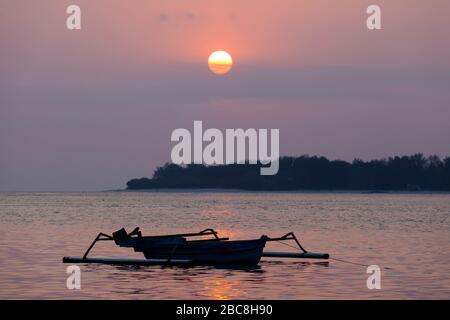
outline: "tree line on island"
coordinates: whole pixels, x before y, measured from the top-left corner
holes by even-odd
[[[438,191],[450,191],[450,156],[442,159],[435,155],[426,157],[422,154],[415,154],[410,156],[398,156],[375,160],[365,161],[358,159],[348,162],[340,160],[330,160],[324,157],[303,155],[299,157],[280,157],[280,170],[277,175],[269,176],[260,175],[260,164],[240,164],[208,166],[201,164],[191,164],[183,166],[167,163],[163,166],[156,169],[152,178],[133,179],[127,182],[127,190],[207,188],[258,190],[393,190],[400,191],[404,190],[413,191],[423,190]]]

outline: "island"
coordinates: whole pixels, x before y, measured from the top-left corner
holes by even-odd
[[[397,156],[381,159],[366,161],[357,158],[351,162],[340,160],[330,160],[322,156],[313,156],[305,155],[297,157],[286,156],[279,158],[280,166],[278,174],[271,176],[260,176],[260,164],[239,164],[207,166],[202,164],[177,165],[169,163],[157,168],[151,178],[133,179],[127,182],[127,190],[182,189],[228,189],[280,191],[285,190],[365,190],[375,192],[384,190],[401,191],[450,191],[450,156],[443,159],[435,155],[426,157],[421,153],[408,156]]]

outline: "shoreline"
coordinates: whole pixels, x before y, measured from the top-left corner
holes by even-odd
[[[312,190],[308,189],[302,190],[259,190],[237,189],[206,188],[162,188],[160,189],[148,189],[132,190],[124,189],[99,191],[102,192],[128,192],[132,193],[147,192],[145,193],[171,192],[176,193],[185,192],[202,193],[200,192],[217,193],[294,193],[315,194],[313,193],[322,194],[326,193],[343,194],[412,194],[450,194],[450,191],[440,191],[428,190],[416,191],[384,190]]]
[[[290,194],[353,194],[376,195],[391,194],[420,195],[424,195],[428,194],[433,195],[450,195],[450,191],[443,191],[425,190],[419,191],[385,190],[375,190],[377,191],[369,190],[312,190],[308,189],[302,190],[259,190],[237,189],[205,188],[161,188],[159,189],[144,189],[136,190],[120,189],[98,190],[81,190],[57,191],[53,190],[31,191],[0,191],[0,194],[32,194],[63,193],[142,193],[251,193],[255,194],[260,193],[268,193],[279,194],[283,193]]]

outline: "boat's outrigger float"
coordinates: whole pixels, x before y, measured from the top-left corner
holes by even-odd
[[[248,240],[231,240],[219,237],[217,232],[212,229],[206,229],[197,233],[190,233],[154,236],[143,236],[139,228],[135,228],[132,232],[128,233],[123,228],[109,235],[100,232],[82,257],[63,257],[63,263],[93,263],[135,265],[159,265],[163,264],[176,265],[257,265],[262,257],[293,258],[328,259],[330,254],[324,253],[314,253],[306,251],[292,232],[274,239],[264,235],[258,239]],[[145,259],[91,258],[87,256],[98,241],[114,241],[119,247],[128,247],[144,254]],[[301,252],[268,252],[263,250],[267,242],[293,240]]]

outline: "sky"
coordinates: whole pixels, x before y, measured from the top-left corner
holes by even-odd
[[[338,1],[312,0],[135,0],[128,2],[117,0],[1,0],[0,6],[0,191],[82,191],[120,189],[132,178],[151,176],[155,168],[170,160],[171,132],[179,127],[193,130],[193,120],[202,120],[204,128],[280,128],[280,154],[285,155],[322,155],[332,159],[369,159],[416,153],[450,156],[450,42],[448,36],[450,29],[450,3],[446,0],[417,1],[347,0]],[[230,73],[224,76],[213,75],[207,68],[208,55],[216,50],[225,50],[232,55],[234,64]],[[73,3],[79,5],[82,13],[82,29],[70,31],[66,27],[66,8]],[[380,5],[382,14],[382,30],[368,30],[366,8],[372,4]]]

